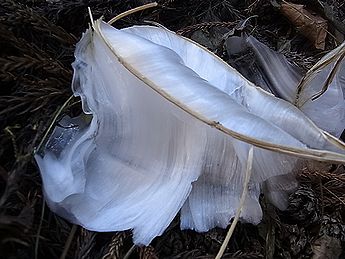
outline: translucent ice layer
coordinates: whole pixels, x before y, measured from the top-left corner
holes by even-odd
[[[345,162],[345,148],[344,144],[321,130],[296,107],[258,88],[244,78],[235,70],[200,46],[163,28],[148,26],[139,26],[118,30],[100,21],[96,21],[93,30],[89,29],[78,44],[75,52],[73,92],[82,99],[84,112],[93,116],[91,123],[87,125],[80,119],[65,118],[53,132],[44,150],[36,156],[41,172],[46,200],[53,211],[71,221],[93,231],[115,231],[133,229],[135,244],[149,244],[154,237],[161,234],[181,209],[181,227],[205,231],[215,226],[226,227],[236,211],[242,191],[248,151],[254,145],[253,169],[249,192],[241,218],[247,222],[258,223],[262,215],[258,197],[263,187],[274,204],[283,209],[286,205],[286,192],[297,186],[291,175],[300,158],[341,162]]]
[[[284,55],[274,51],[253,37],[249,36],[236,39],[240,37],[232,37],[227,40],[226,44],[229,49],[234,45],[238,45],[239,39],[241,44],[241,50],[245,53],[249,47],[255,54],[261,76],[252,77],[252,81],[258,85],[268,88],[277,96],[286,100],[294,104],[301,110],[319,127],[337,137],[340,137],[345,128],[345,42],[340,45],[326,55],[310,69],[304,77],[297,67],[288,62]],[[249,74],[248,67],[241,69]],[[327,88],[322,91],[325,85]],[[303,83],[300,85],[301,79]]]

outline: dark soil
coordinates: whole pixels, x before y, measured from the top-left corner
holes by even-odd
[[[106,21],[120,13],[148,2],[143,0],[1,0],[0,7],[0,227],[0,258],[120,258],[206,258],[213,258],[218,251],[225,237],[226,230],[216,229],[203,233],[179,230],[178,216],[161,237],[157,237],[149,247],[133,247],[130,232],[96,233],[74,226],[52,213],[44,203],[39,172],[32,155],[38,146],[57,111],[72,94],[71,88],[73,53],[77,41],[88,26],[89,20],[87,7],[91,8],[95,19],[103,16]],[[299,175],[301,186],[290,198],[290,205],[288,211],[280,212],[262,199],[265,219],[257,226],[246,224],[238,224],[223,258],[320,258],[315,251],[319,248],[333,258],[345,247],[345,171],[343,165],[323,165],[305,168]],[[221,37],[225,33],[233,29],[233,34],[244,32],[253,35],[272,48],[283,52],[290,60],[306,71],[326,52],[316,49],[279,11],[276,1],[260,0],[160,0],[158,8],[146,10],[126,17],[115,24],[119,28],[151,21],[159,22],[168,28],[200,42],[226,60],[228,59]],[[343,40],[345,15],[345,6],[342,1],[320,0],[304,1],[291,1],[303,4],[329,21],[326,50],[332,49],[338,41]],[[80,102],[76,98],[68,104],[63,113],[76,115],[81,112]],[[237,26],[249,17],[244,26]],[[343,251],[341,258],[345,258]]]

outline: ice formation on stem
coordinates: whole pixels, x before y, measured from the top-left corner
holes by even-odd
[[[55,129],[44,149],[35,156],[41,172],[46,200],[53,211],[75,223],[95,231],[113,231],[133,229],[135,244],[149,244],[153,238],[162,233],[181,209],[181,227],[204,231],[216,226],[226,227],[238,207],[242,192],[249,149],[254,145],[254,154],[249,189],[241,215],[242,220],[258,224],[262,215],[258,199],[262,187],[275,205],[283,209],[286,205],[286,191],[295,188],[295,182],[291,176],[300,159],[345,162],[345,147],[343,143],[320,129],[295,106],[264,91],[252,84],[227,64],[199,45],[163,28],[151,26],[136,26],[119,30],[99,20],[94,22],[93,28],[86,31],[77,46],[75,53],[73,88],[75,95],[81,97],[84,112],[92,115],[92,121],[88,126],[79,118],[66,118]]]

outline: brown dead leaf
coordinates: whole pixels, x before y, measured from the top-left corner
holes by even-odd
[[[325,49],[325,40],[327,33],[327,27],[328,29],[327,21],[318,15],[313,14],[309,11],[302,5],[289,3],[287,2],[283,2],[280,9],[283,15],[287,17],[290,21],[297,29],[297,30],[307,38],[314,44],[315,48],[323,50]]]

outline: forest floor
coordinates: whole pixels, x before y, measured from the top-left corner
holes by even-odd
[[[33,155],[57,111],[72,94],[71,88],[73,53],[76,44],[88,26],[90,20],[87,7],[91,8],[94,18],[104,17],[106,21],[125,11],[149,2],[142,0],[1,0],[0,5],[0,221],[0,258],[214,258],[226,236],[226,230],[216,229],[203,233],[180,230],[178,216],[161,237],[156,237],[149,247],[133,247],[130,232],[95,233],[73,225],[51,212],[43,200],[41,179]],[[122,19],[115,24],[119,28],[155,21],[170,29],[199,42],[229,62],[221,35],[245,33],[253,35],[274,50],[278,50],[305,72],[328,51],[344,40],[345,28],[345,5],[342,0],[303,0],[290,2],[303,5],[305,9],[323,18],[327,25],[325,39],[314,38],[293,23],[281,12],[282,1],[256,0],[159,0],[157,8],[145,10]],[[290,204],[287,211],[280,211],[263,201],[264,220],[257,226],[239,223],[223,258],[345,258],[345,172],[344,165],[320,165],[306,168],[299,173],[300,188],[290,196]],[[82,111],[77,98],[64,109],[64,114],[77,115]],[[324,46],[317,45],[318,39],[322,41]]]

